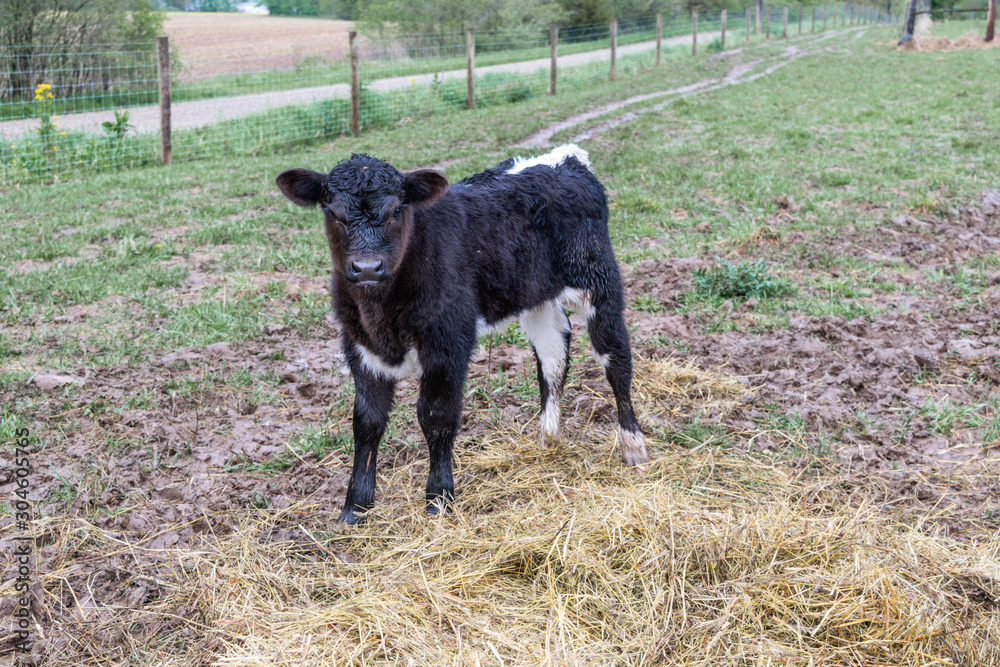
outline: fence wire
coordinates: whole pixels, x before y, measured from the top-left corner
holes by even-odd
[[[158,67],[155,43],[62,48],[35,46],[0,53],[0,184],[48,180],[60,174],[142,166],[159,163]],[[173,160],[189,160],[222,154],[254,154],[289,145],[334,137],[350,131],[350,60],[346,37],[342,40],[301,40],[278,51],[247,52],[243,43],[213,42],[209,48],[190,47],[170,53]],[[360,120],[362,130],[391,125],[468,106],[466,74],[466,32],[359,38]],[[550,84],[551,31],[526,29],[475,33],[475,107],[511,104],[547,94]],[[590,87],[609,78],[611,25],[604,23],[559,28],[556,92]],[[629,76],[654,66],[656,16],[617,22],[616,78]],[[785,7],[767,7],[759,35],[753,8],[727,13],[726,49],[762,41],[769,21],[771,39],[781,37]],[[662,15],[663,60],[691,55],[691,13]],[[823,29],[823,6],[788,8],[788,36]],[[720,51],[721,11],[698,13],[699,52]],[[860,22],[857,5],[829,5],[827,28]]]

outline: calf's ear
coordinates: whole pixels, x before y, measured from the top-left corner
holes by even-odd
[[[322,196],[324,184],[328,177],[324,174],[305,169],[289,169],[278,175],[276,179],[276,183],[286,197],[300,206],[311,207],[316,205]]]
[[[403,185],[406,202],[417,209],[427,208],[431,205],[447,191],[449,184],[447,178],[437,171],[426,169],[405,173],[403,181]]]

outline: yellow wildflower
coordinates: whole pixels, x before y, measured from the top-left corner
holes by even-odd
[[[61,136],[65,136],[66,134],[65,130],[64,132],[63,130],[60,134]]]

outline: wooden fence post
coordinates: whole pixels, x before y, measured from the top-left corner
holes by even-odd
[[[171,98],[169,52],[169,42],[167,36],[158,36],[157,40],[158,54],[158,76],[159,102],[161,119],[160,132],[160,153],[161,163],[165,165],[171,164],[172,158],[171,123]]]
[[[466,45],[467,55],[467,107],[470,111],[475,109],[474,90],[474,66],[475,42],[474,31],[467,28],[466,33],[467,41]]]
[[[350,110],[350,131],[355,134],[360,132],[360,88],[359,65],[357,42],[357,31],[349,31],[350,73],[350,85],[351,91]]]
[[[826,32],[827,26],[827,5],[825,2],[823,5],[823,21],[822,30]]]
[[[782,37],[787,38],[788,11],[788,8],[786,5],[783,9],[783,24]]]
[[[802,34],[802,7],[797,8],[798,24],[798,34]]]
[[[615,78],[616,51],[617,41],[617,19],[612,19],[610,23],[610,65],[609,80],[614,82]]]
[[[726,19],[727,21],[727,10],[723,9],[721,12],[721,24],[720,45],[722,49],[725,49]]]
[[[994,38],[994,33],[996,9],[997,0],[989,0],[987,16],[987,24],[985,38],[985,42],[991,42]]]
[[[761,32],[761,20],[762,0],[757,0],[754,6],[755,26],[755,30],[754,34],[759,35]]]
[[[770,38],[770,19],[771,7],[767,5],[765,13],[765,37],[768,42]]]
[[[550,29],[551,60],[550,69],[550,83],[549,94],[554,96],[556,94],[557,76],[557,55],[559,28],[557,25],[553,24]]]
[[[692,55],[695,56],[697,55],[697,11],[692,9]]]
[[[656,41],[655,62],[656,66],[660,65],[661,59],[662,29],[662,13],[657,13],[656,18]]]
[[[750,42],[750,8],[746,7],[744,12],[745,16],[745,47],[748,47]]]

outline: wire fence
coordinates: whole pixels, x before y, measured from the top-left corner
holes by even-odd
[[[0,183],[9,184],[50,179],[62,174],[134,167],[161,162],[161,113],[156,43],[58,48],[39,46],[0,52]],[[351,59],[347,41],[324,40],[298,41],[279,52],[263,49],[249,57],[241,43],[213,42],[210,49],[191,48],[170,53],[170,130],[173,160],[189,160],[222,154],[254,154],[289,145],[335,137],[351,130]],[[555,45],[559,63],[554,76],[550,68],[553,31],[524,30],[474,33],[473,105],[480,108],[514,103],[551,93],[584,88],[610,79],[612,51],[615,77],[626,77],[654,66],[657,50],[657,16],[618,22],[559,28]],[[356,124],[363,130],[469,107],[467,74],[469,37],[465,32],[360,38],[357,43],[359,87]],[[870,7],[846,4],[811,7],[765,7],[759,35],[753,8],[726,14],[725,48],[863,22],[882,23],[895,20]],[[662,59],[679,58],[692,54],[692,14],[661,15]],[[721,51],[722,11],[697,13],[698,52]]]

